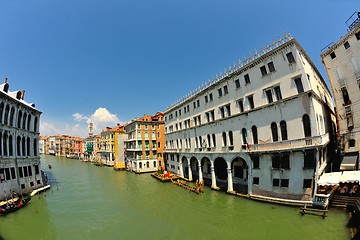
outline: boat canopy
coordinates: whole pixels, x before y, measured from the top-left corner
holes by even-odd
[[[349,183],[360,182],[360,171],[344,171],[342,172],[336,172],[326,173],[322,175],[318,181],[318,185],[324,186],[325,185],[337,185],[340,183]]]

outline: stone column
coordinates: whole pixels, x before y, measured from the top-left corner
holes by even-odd
[[[184,178],[183,170],[183,166],[182,162],[179,158],[179,155],[177,155],[177,157],[179,161],[179,170],[178,170],[180,177]]]
[[[198,165],[199,171],[198,169],[199,173],[199,182],[203,181],[203,176],[201,167],[201,163],[200,161]]]
[[[188,171],[189,181],[192,181],[193,180],[192,175],[191,164],[189,160],[188,161]]]
[[[252,188],[253,180],[252,173],[252,169],[249,165],[248,170],[248,174],[247,178],[248,186],[248,194],[252,194]]]
[[[211,167],[211,171],[212,183],[211,188],[217,188],[216,179],[216,177],[214,167],[212,163]]]
[[[228,187],[227,192],[233,192],[233,182],[232,175],[232,171],[231,167],[229,167],[227,168],[228,178]]]

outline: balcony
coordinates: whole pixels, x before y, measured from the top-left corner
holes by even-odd
[[[342,88],[346,87],[346,79],[344,78],[340,79],[339,80],[340,88]]]
[[[297,149],[308,148],[325,145],[329,142],[329,134],[325,134],[323,135],[314,137],[298,139],[294,140],[289,140],[278,142],[274,142],[262,144],[249,145],[249,147],[244,151],[251,152],[263,152],[280,151],[293,150]]]

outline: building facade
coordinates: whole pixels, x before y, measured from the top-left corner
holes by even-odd
[[[21,91],[9,92],[9,85],[6,78],[4,83],[0,85],[0,174],[0,187],[3,191],[0,197],[0,199],[4,199],[4,193],[9,194],[13,191],[20,193],[28,193],[35,189],[43,186],[43,180],[40,168],[39,137],[39,124],[41,112],[35,108],[35,105],[24,101],[24,97],[25,91]]]
[[[334,144],[331,137],[335,130],[335,119],[330,92],[317,69],[301,46],[290,34],[286,34],[284,39],[281,38],[240,62],[209,81],[165,110],[165,128],[166,144],[165,153],[167,170],[189,179],[203,181],[215,189],[222,188],[224,191],[300,200],[311,198],[316,190],[316,183],[320,174],[329,168],[334,150]]]
[[[360,44],[360,14],[356,13],[355,18],[349,25],[347,34],[338,41],[327,48],[328,49],[321,54],[322,61],[325,67],[331,86],[335,100],[337,116],[341,150],[343,160],[340,169],[343,170],[359,170],[360,128]]]
[[[125,152],[126,156],[126,167],[127,169],[136,173],[153,172],[164,168],[164,158],[163,154],[165,141],[164,134],[164,113],[158,112],[153,116],[145,115],[132,121],[126,125],[125,130],[128,135],[128,139],[126,141],[126,148]]]

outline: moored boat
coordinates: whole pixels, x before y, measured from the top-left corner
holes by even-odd
[[[31,199],[30,195],[26,197],[18,198],[11,199],[4,202],[0,205],[0,215],[5,215],[9,213],[13,212],[27,205],[27,204]]]

